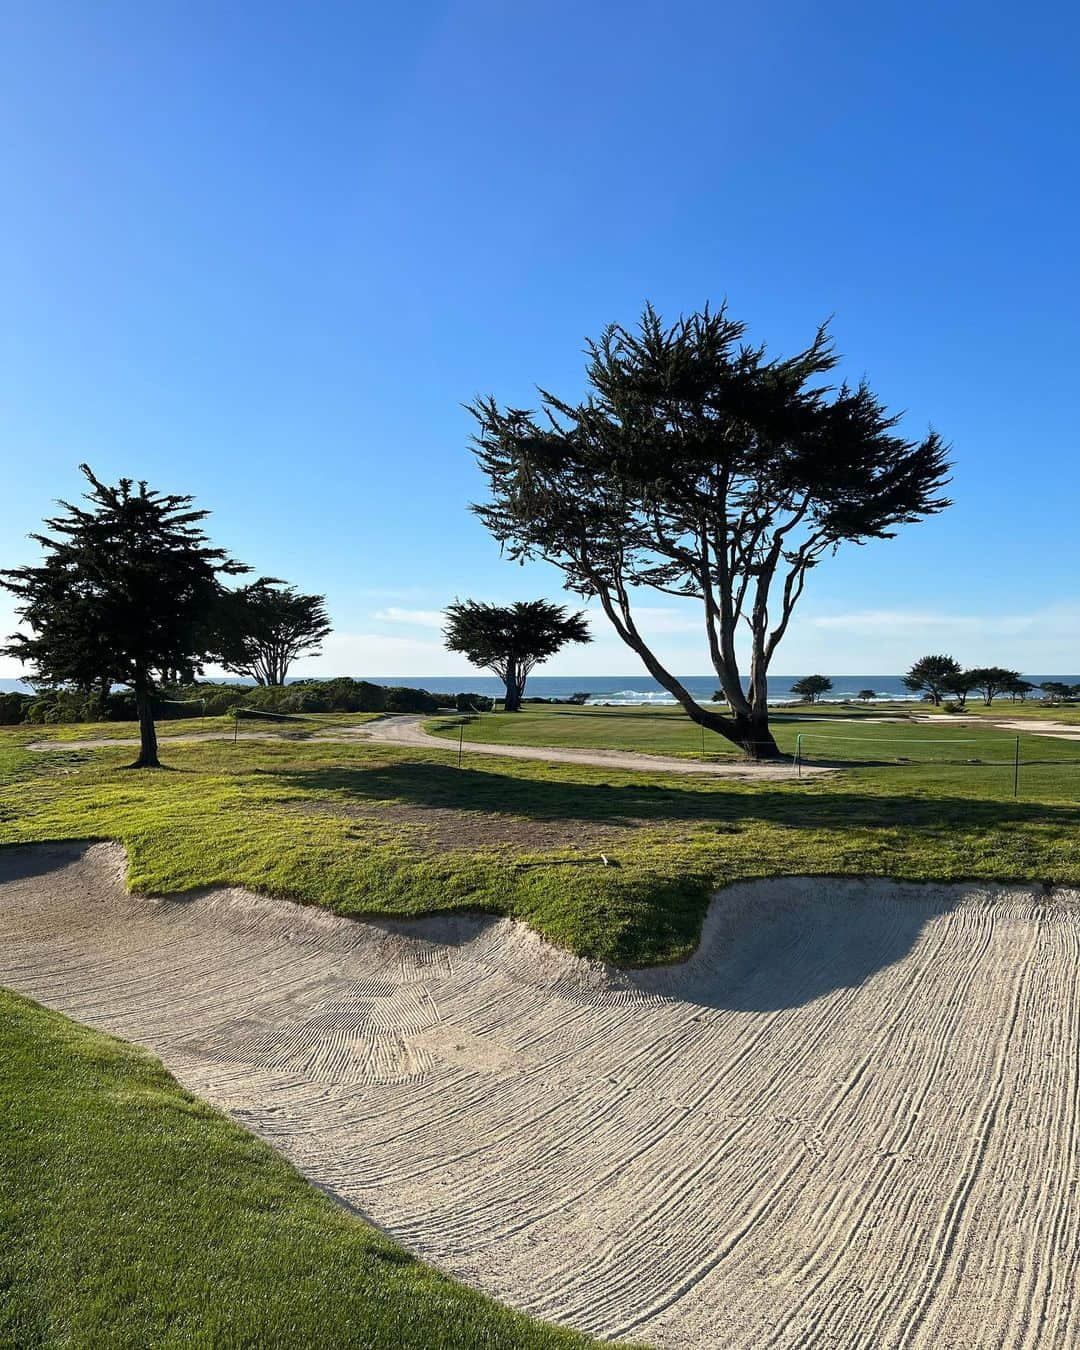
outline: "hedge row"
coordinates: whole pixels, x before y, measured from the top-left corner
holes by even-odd
[[[204,682],[165,691],[155,706],[155,716],[160,720],[201,715],[220,716],[237,706],[259,711],[287,713],[349,712],[432,713],[449,706],[459,711],[491,711],[493,699],[477,693],[438,695],[414,687],[390,687],[344,677],[328,680],[308,680],[276,688]],[[0,725],[136,720],[134,696],[128,691],[112,692],[106,697],[68,689],[54,689],[28,695],[14,692],[0,693]]]

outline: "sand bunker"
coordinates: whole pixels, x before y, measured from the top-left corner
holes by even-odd
[[[0,851],[0,981],[77,1018],[151,1047],[185,1084],[272,1142],[309,1175],[425,1257],[514,1306],[600,1334],[673,1347],[1070,1347],[1078,1344],[1080,1056],[1080,894],[794,880],[732,888],[714,905],[701,950],[684,968],[618,975],[555,951],[519,924],[458,918],[410,924],[356,923],[232,890],[158,903],[125,895],[121,850],[100,846]]]

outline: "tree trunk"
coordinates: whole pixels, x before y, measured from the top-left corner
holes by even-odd
[[[764,688],[757,689],[758,707],[751,706],[742,691],[741,685],[723,664],[717,673],[725,690],[731,689],[727,696],[733,707],[734,717],[730,718],[703,708],[677,678],[662,665],[634,627],[629,615],[624,617],[617,613],[607,592],[598,587],[597,594],[606,613],[619,635],[640,657],[649,673],[678,701],[692,721],[741,747],[752,760],[767,760],[784,758],[768,728],[767,694]],[[739,697],[734,702],[734,692],[737,688]]]
[[[519,711],[524,687],[524,680],[519,678],[516,662],[510,661],[507,666],[504,680],[506,692],[504,702],[504,710],[509,713]]]
[[[739,714],[735,716],[736,738],[737,742],[742,745],[749,757],[756,760],[768,760],[782,758],[781,753],[769,728],[768,716],[753,713],[748,716]]]
[[[158,756],[156,731],[153,714],[151,689],[145,685],[138,685],[135,690],[140,734],[140,749],[138,759],[129,767],[134,768],[160,767]]]

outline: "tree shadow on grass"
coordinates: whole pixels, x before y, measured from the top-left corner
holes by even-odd
[[[637,781],[588,783],[557,778],[527,777],[432,761],[405,760],[361,766],[257,771],[302,796],[316,791],[356,802],[403,801],[416,806],[547,820],[590,820],[616,825],[682,822],[731,823],[762,821],[800,829],[904,826],[932,834],[1017,824],[1037,824],[1076,828],[1080,823],[1080,807],[939,794],[865,793],[850,790],[808,791],[764,782],[750,787],[704,787],[677,778],[670,784]]]

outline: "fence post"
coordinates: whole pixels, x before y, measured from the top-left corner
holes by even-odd
[[[1015,739],[1014,770],[1014,798],[1019,796],[1018,795],[1020,764],[1020,737],[1018,734]]]
[[[462,721],[459,726],[459,748],[457,766],[460,770],[462,761],[463,743],[464,721]]]
[[[705,729],[703,723],[700,728],[701,736],[701,759],[705,760]]]
[[[801,779],[801,759],[802,737],[802,733],[798,733],[796,741],[796,753],[795,757],[797,774]]]

